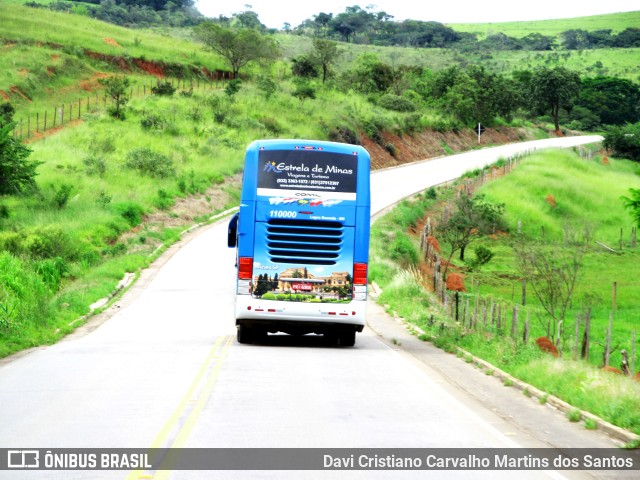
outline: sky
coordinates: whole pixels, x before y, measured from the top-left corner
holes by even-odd
[[[568,18],[640,10],[640,0],[542,0],[526,1],[504,0],[379,0],[375,1],[339,0],[324,0],[320,2],[312,2],[301,0],[196,0],[196,5],[200,12],[207,17],[229,16],[248,10],[254,11],[262,23],[268,27],[281,29],[286,21],[294,28],[305,20],[319,13],[332,13],[336,15],[345,11],[346,7],[357,5],[364,9],[372,4],[374,13],[383,11],[392,16],[394,21],[400,21],[408,19],[446,23],[481,23]]]

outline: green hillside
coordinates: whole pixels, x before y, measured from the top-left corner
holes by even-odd
[[[615,13],[610,14],[562,19],[555,19],[531,21],[488,23],[468,23],[464,24],[452,23],[446,25],[457,31],[475,33],[484,36],[500,32],[510,37],[521,38],[533,33],[538,33],[548,36],[556,36],[566,30],[579,29],[588,31],[611,30],[616,34],[628,28],[637,28],[640,23],[640,9],[639,11]],[[553,16],[553,12],[549,12],[549,17]]]
[[[630,247],[632,236],[633,220],[620,197],[629,195],[629,189],[640,189],[638,165],[634,162],[602,158],[584,159],[568,150],[534,155],[525,159],[511,174],[488,183],[479,190],[490,202],[506,204],[506,215],[511,235],[489,239],[483,243],[497,255],[482,271],[469,275],[469,283],[479,284],[479,292],[511,302],[515,292],[521,289],[511,242],[520,222],[522,232],[531,240],[549,242],[561,248],[565,245],[565,236],[568,231],[587,246],[573,301],[564,326],[570,331],[577,315],[590,306],[592,311],[593,332],[597,342],[603,343],[611,309],[611,294],[613,282],[617,282],[617,302],[614,327],[615,341],[627,345],[640,315],[640,279],[636,273],[640,262],[640,253]],[[531,291],[526,304],[539,309],[539,303]],[[591,359],[597,366],[601,361],[600,355],[593,355]],[[544,335],[545,331],[536,325],[536,336]],[[615,354],[614,366],[620,363],[619,353]],[[617,253],[612,253],[600,244],[613,248]]]

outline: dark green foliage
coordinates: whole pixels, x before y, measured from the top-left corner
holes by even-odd
[[[639,228],[640,226],[640,189],[629,189],[630,197],[622,197],[623,201],[625,202],[625,206],[630,212],[634,221]]]
[[[150,89],[154,95],[165,96],[173,96],[176,90],[176,88],[168,80],[163,82],[159,82],[154,86]]]
[[[196,38],[204,44],[205,48],[219,54],[228,61],[232,69],[233,77],[237,78],[240,70],[248,64],[253,62],[274,60],[281,54],[276,42],[273,38],[261,35],[258,31],[252,28],[230,29],[224,28],[210,21],[206,21],[197,26],[194,30]]]
[[[480,270],[483,265],[485,265],[493,258],[494,254],[490,249],[482,245],[480,245],[474,248],[475,258],[468,263],[470,270]]]
[[[314,87],[309,83],[305,81],[297,81],[295,89],[292,93],[293,96],[297,98],[303,103],[307,99],[316,99],[316,92]]]
[[[91,154],[83,160],[85,167],[85,173],[90,176],[95,175],[101,177],[106,173],[107,167],[105,159],[102,157]]]
[[[604,135],[603,147],[608,150],[612,151],[613,155],[628,159],[633,161],[640,162],[640,123],[636,123],[623,126],[611,127]]]
[[[9,194],[28,193],[37,189],[35,178],[37,174],[36,169],[40,163],[27,160],[32,151],[13,136],[14,122],[12,121],[14,110],[12,106],[6,102],[0,105],[0,195],[5,194]]]
[[[291,59],[292,65],[292,72],[294,76],[305,78],[315,78],[319,77],[318,65],[315,60],[311,56],[307,55],[303,55]]]
[[[144,214],[144,210],[141,206],[134,202],[125,202],[114,205],[115,210],[126,220],[131,227],[137,226],[142,222],[142,218]]]
[[[344,125],[340,125],[332,129],[328,132],[328,136],[329,140],[333,141],[358,145],[360,144],[360,140],[357,134],[353,129],[348,126]]]
[[[413,102],[406,98],[399,96],[391,94],[386,94],[381,97],[379,101],[379,105],[384,108],[390,110],[401,112],[413,112],[416,110],[416,106]]]
[[[137,170],[140,174],[157,178],[164,178],[176,176],[176,171],[172,160],[165,155],[147,148],[138,148],[127,153],[124,167],[130,169]]]
[[[241,87],[242,81],[238,79],[234,79],[229,81],[226,85],[224,90],[226,95],[229,97],[232,97],[240,91]]]
[[[559,117],[560,109],[564,109],[570,111],[578,97],[580,90],[580,78],[577,72],[561,67],[556,67],[552,69],[545,67],[539,67],[534,70],[530,84],[530,94],[529,99],[535,112],[539,114],[550,114],[553,119],[556,131],[560,131],[559,122]]]
[[[385,149],[392,157],[396,158],[397,154],[397,150],[395,146],[392,142],[387,142],[385,145]]]
[[[107,95],[112,99],[112,104],[109,109],[109,113],[115,118],[122,120],[125,120],[125,113],[124,108],[129,99],[128,96],[128,89],[130,85],[130,80],[124,75],[113,76],[97,80],[105,87]]]
[[[67,204],[72,190],[72,185],[64,183],[55,191],[54,202],[57,208],[60,209],[64,208]]]
[[[145,115],[140,122],[141,126],[146,129],[153,129],[162,130],[166,127],[167,123],[165,119],[160,115],[150,113]]]
[[[38,228],[28,231],[24,230],[17,232],[3,232],[0,236],[0,250],[5,250],[14,255],[26,257],[33,259],[42,259],[59,257],[68,261],[72,261],[78,258],[81,252],[80,245],[69,236],[61,227],[54,225]]]
[[[172,207],[176,203],[170,193],[165,190],[161,188],[158,191],[158,195],[154,205],[161,210],[166,210]]]
[[[263,76],[258,79],[258,88],[262,94],[265,99],[269,100],[273,94],[277,92],[278,88],[276,82],[272,79],[266,76]]]
[[[611,77],[597,77],[593,78],[582,78],[579,97],[576,101],[576,111],[578,106],[588,110],[599,121],[593,126],[608,125],[621,125],[627,123],[634,123],[640,121],[640,87],[629,80]],[[576,112],[572,112],[573,119]]]

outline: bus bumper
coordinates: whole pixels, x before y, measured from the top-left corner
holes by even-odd
[[[365,324],[366,314],[366,301],[352,301],[344,304],[328,303],[286,302],[288,301],[262,300],[253,298],[249,295],[238,295],[236,299],[236,325],[261,326],[271,332],[282,331],[288,333],[292,331],[296,333],[323,333],[328,329],[341,326],[354,328],[358,332],[362,331]]]

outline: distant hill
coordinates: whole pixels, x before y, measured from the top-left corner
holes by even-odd
[[[565,31],[573,29],[579,29],[588,31],[607,30],[611,29],[614,34],[629,28],[637,28],[640,24],[640,11],[625,12],[565,19],[554,19],[534,21],[505,22],[495,23],[467,23],[461,24],[455,23],[447,24],[450,28],[461,32],[476,33],[483,37],[487,35],[500,32],[515,38],[522,38],[531,33],[538,33],[549,36],[555,36]],[[553,16],[553,12],[549,12],[549,16]]]

